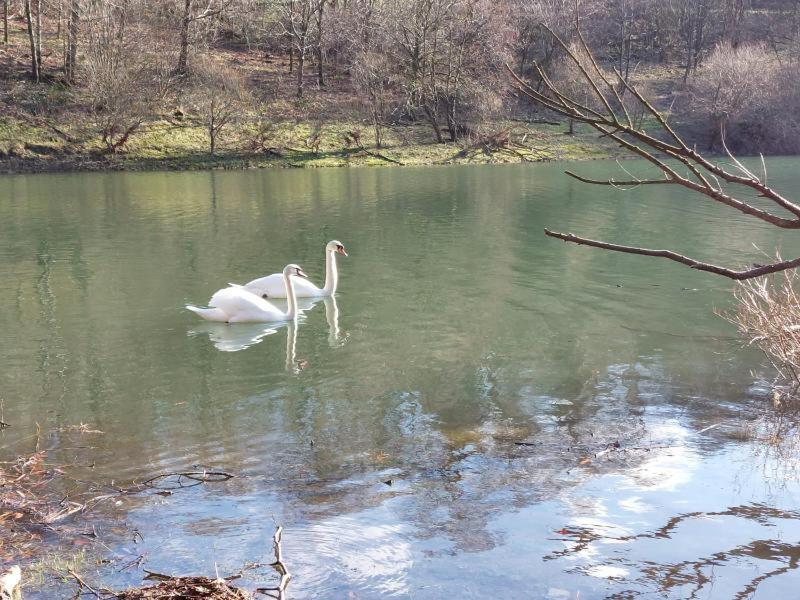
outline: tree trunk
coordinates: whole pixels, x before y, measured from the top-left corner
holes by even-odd
[[[185,0],[184,5],[184,12],[181,20],[180,39],[180,47],[177,71],[180,74],[186,74],[188,70],[188,57],[189,35],[189,28],[191,20],[191,16],[192,0]]]
[[[456,120],[456,102],[454,101],[448,103],[446,120],[451,142],[457,142],[459,135],[458,124]]]
[[[36,58],[39,75],[40,78],[41,74],[41,67],[42,63],[41,50],[41,22],[42,0],[37,0],[36,5],[37,6],[36,11],[35,25],[36,41],[35,45],[36,51]]]
[[[434,132],[437,143],[443,143],[444,141],[437,121],[434,115],[427,104],[423,104],[423,110],[427,119],[429,123],[432,127]]]
[[[36,41],[31,10],[30,0],[24,0],[24,10],[30,46],[31,58],[31,76],[34,81],[39,82],[40,78],[39,62],[37,58],[36,45]]]
[[[77,52],[80,11],[79,0],[70,0],[70,4],[67,31],[67,42],[65,66],[65,78],[68,84],[74,83],[75,79]]]
[[[323,69],[323,50],[322,46],[323,30],[323,26],[324,0],[319,3],[317,17],[317,46],[316,50],[317,56],[318,84],[320,88],[324,87],[325,85]]]
[[[298,51],[297,64],[297,97],[300,98],[303,96],[304,84],[304,73],[305,53],[302,51]]]
[[[215,114],[215,102],[212,98],[209,114],[208,129],[210,145],[210,155],[213,156],[215,155],[216,145],[216,134],[217,132]]]
[[[292,74],[294,69],[294,53],[293,48],[290,44],[289,49],[289,74]]]
[[[3,17],[3,25],[4,29],[3,38],[5,44],[8,44],[8,20],[9,4],[9,0],[3,0],[3,6],[4,10]]]

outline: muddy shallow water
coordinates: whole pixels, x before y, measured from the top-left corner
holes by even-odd
[[[0,396],[8,429],[0,431],[1,458],[32,450],[36,422],[43,432],[50,459],[79,477],[122,485],[153,474],[204,465],[236,473],[237,478],[162,495],[142,495],[99,506],[92,516],[96,534],[75,545],[92,550],[82,569],[91,580],[118,588],[141,582],[142,570],[119,568],[139,556],[144,567],[167,573],[233,573],[249,561],[269,560],[275,521],[284,526],[284,557],[294,574],[289,597],[540,598],[761,598],[790,597],[800,582],[800,510],[792,418],[774,412],[760,355],[741,346],[731,326],[713,313],[730,306],[730,282],[662,261],[574,247],[542,236],[543,226],[624,243],[663,246],[734,265],[763,259],[751,242],[769,250],[774,244],[772,229],[668,188],[628,192],[591,188],[563,176],[563,165],[315,171],[41,175],[0,177]],[[334,237],[348,245],[336,301],[308,303],[297,327],[205,324],[181,307],[204,302],[217,287],[273,272],[294,261],[321,283],[324,243]],[[770,166],[770,183],[789,191],[798,184],[797,159],[777,159]],[[74,583],[45,579],[31,597],[63,597],[75,590]],[[600,177],[616,165],[598,162],[574,167]],[[270,569],[252,572],[243,586],[270,581]],[[780,243],[785,257],[800,251],[790,234]],[[81,422],[103,434],[74,431]]]

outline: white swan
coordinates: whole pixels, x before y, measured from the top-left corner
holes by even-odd
[[[306,275],[298,265],[290,264],[283,269],[282,276],[289,292],[288,297],[288,311],[284,312],[260,297],[248,291],[243,286],[233,286],[219,290],[211,298],[209,302],[209,308],[200,308],[187,304],[187,309],[210,321],[233,323],[255,323],[293,320],[297,315],[297,305],[293,276],[306,278]]]
[[[331,296],[336,292],[338,281],[338,275],[335,254],[348,255],[341,242],[334,240],[328,243],[325,250],[326,262],[326,272],[324,288],[320,288],[307,280],[294,280],[295,293],[297,297],[318,297]],[[253,280],[243,286],[244,289],[262,298],[283,298],[287,297],[285,280],[279,272]]]

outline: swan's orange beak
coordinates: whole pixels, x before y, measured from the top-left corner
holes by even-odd
[[[295,275],[305,278],[308,278],[308,276],[301,268],[297,268],[296,271]]]
[[[348,256],[348,255],[343,245],[338,245],[336,251],[338,253],[346,257]]]

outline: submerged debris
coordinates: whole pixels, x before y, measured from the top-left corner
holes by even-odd
[[[251,593],[233,586],[225,580],[220,578],[215,579],[199,576],[170,578],[156,585],[129,590],[116,594],[116,597],[122,600],[139,600],[184,599],[190,600],[197,599],[228,600],[249,600],[254,597]]]

